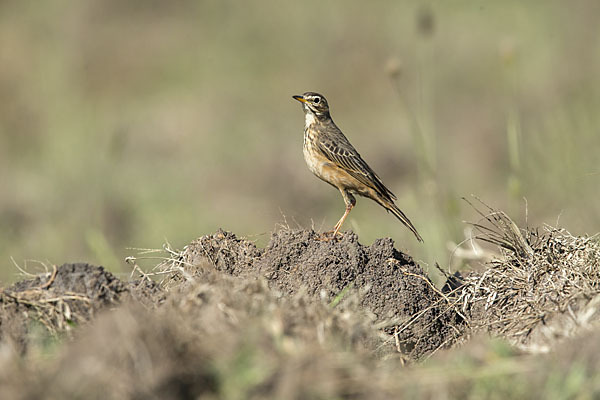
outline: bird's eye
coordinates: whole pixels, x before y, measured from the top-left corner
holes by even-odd
[[[315,104],[319,104],[321,99],[319,98],[321,97],[317,97],[313,99],[313,101]]]

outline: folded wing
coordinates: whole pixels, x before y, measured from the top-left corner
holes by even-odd
[[[377,175],[362,158],[359,154],[344,136],[340,134],[335,141],[322,137],[318,144],[320,150],[327,158],[343,169],[360,182],[376,191],[383,197],[394,201],[397,197],[384,185],[382,181]]]

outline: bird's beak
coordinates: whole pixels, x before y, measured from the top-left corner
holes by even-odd
[[[305,103],[308,101],[302,97],[304,96],[298,95],[294,95],[293,98],[303,103]]]

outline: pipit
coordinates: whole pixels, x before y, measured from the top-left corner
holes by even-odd
[[[292,97],[301,102],[305,116],[305,122],[303,152],[305,160],[311,172],[324,181],[337,188],[343,197],[346,207],[344,214],[334,227],[331,238],[335,238],[346,218],[356,203],[353,193],[372,199],[394,215],[411,231],[421,243],[423,240],[410,220],[393,202],[397,198],[383,183],[376,173],[372,170],[334,122],[330,115],[328,103],[324,96],[314,92],[307,92],[302,95],[296,95]]]

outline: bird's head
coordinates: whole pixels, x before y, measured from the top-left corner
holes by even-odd
[[[327,101],[323,95],[313,92],[307,92],[302,95],[294,95],[293,98],[301,102],[303,106],[305,113],[311,113],[317,116],[322,116],[329,115],[329,107]]]

